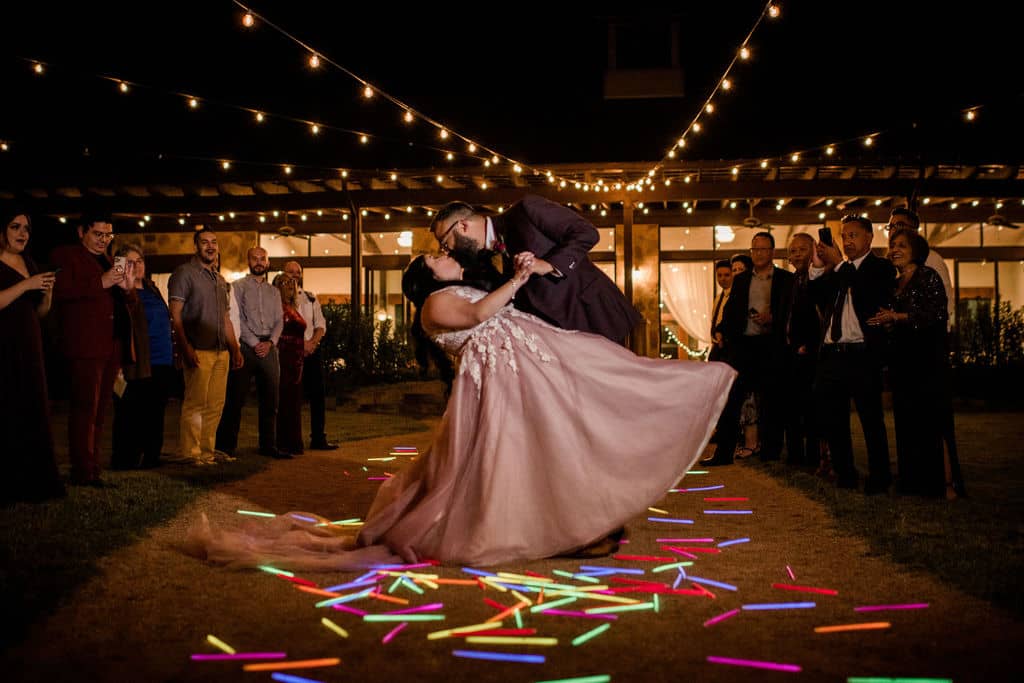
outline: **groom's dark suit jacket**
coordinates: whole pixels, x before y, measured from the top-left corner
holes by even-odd
[[[495,231],[504,242],[506,259],[519,252],[528,251],[552,264],[563,275],[533,276],[517,294],[514,302],[517,308],[534,314],[562,328],[599,334],[621,344],[642,318],[610,278],[588,259],[588,253],[600,239],[595,226],[568,208],[538,196],[528,195],[502,213],[492,218]],[[511,262],[506,260],[504,271],[506,279],[512,274]]]

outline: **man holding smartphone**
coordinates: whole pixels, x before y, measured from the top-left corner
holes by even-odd
[[[122,353],[131,357],[131,326],[126,300],[135,296],[132,274],[122,265],[119,271],[106,255],[114,233],[109,216],[83,215],[78,229],[79,243],[72,245],[63,245],[54,250],[51,259],[61,274],[55,281],[54,298],[60,324],[60,345],[68,364],[70,386],[69,451],[72,466],[70,483],[101,488],[110,485],[101,479],[99,452],[105,413],[111,399],[114,381],[122,362]]]

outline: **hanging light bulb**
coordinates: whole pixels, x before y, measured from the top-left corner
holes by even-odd
[[[766,160],[762,160],[760,163],[760,168],[765,169],[768,167],[768,161]]]
[[[320,128],[318,124],[314,123],[312,124],[311,125],[311,131],[313,135],[315,135],[319,134]]]
[[[670,150],[669,150],[667,154],[668,158],[673,159],[676,157],[676,153],[674,149]]]
[[[743,46],[740,50],[739,55],[740,59],[745,61],[750,58],[750,51],[747,46]]]
[[[44,67],[42,63],[35,63],[33,67],[33,71],[38,75],[42,75],[44,72]]]
[[[192,97],[190,98],[189,99],[188,104],[190,108],[194,109],[198,108],[199,104],[198,98]]]
[[[684,137],[682,137],[676,142],[677,146],[681,149],[685,147],[686,145],[686,141]]]
[[[256,112],[255,113],[255,119],[257,123],[262,123],[264,120],[264,114],[258,111]]]
[[[283,170],[286,175],[290,175],[291,174],[293,169],[290,165],[284,165]]]
[[[834,146],[830,145],[825,148],[825,153],[827,156],[831,156],[834,154],[835,150]]]
[[[360,142],[363,144],[367,144],[369,139],[367,135],[364,134],[360,136]]]
[[[968,110],[965,115],[965,119],[969,122],[973,122],[976,118],[976,114],[975,110],[971,109],[973,110]]]
[[[496,154],[491,157],[491,162],[496,165],[500,162],[499,158]]]
[[[518,164],[514,164],[513,169],[516,174],[522,173],[522,167]]]
[[[793,163],[799,162],[800,158],[800,157],[799,153],[793,153],[790,158]]]
[[[250,12],[246,12],[242,18],[242,23],[244,27],[248,28],[252,28],[255,23],[255,19],[254,15]]]
[[[366,85],[363,90],[363,94],[364,98],[369,99],[374,96],[374,91],[372,87],[368,85]]]
[[[728,78],[724,78],[722,81],[721,86],[723,90],[728,91],[732,89],[732,81]]]
[[[119,84],[119,89],[121,93],[128,93],[129,91],[129,86],[127,82],[121,81]]]
[[[310,57],[308,61],[310,67],[315,69],[320,67],[320,60],[318,56],[314,52]]]
[[[222,161],[222,169],[225,170],[229,170],[231,166],[231,165],[230,161],[224,160],[226,161]]]
[[[701,130],[701,124],[698,122],[694,122],[692,128],[693,132],[698,134]]]
[[[739,172],[739,167],[734,166],[731,170],[731,174],[734,176],[738,176]]]
[[[408,111],[406,111],[403,118],[406,123],[411,123],[414,121],[414,117],[412,113]]]
[[[468,144],[467,148],[470,154],[477,152],[477,146],[473,143],[472,142]]]
[[[451,162],[454,158],[454,154],[452,152],[448,152],[446,155],[446,159]]]
[[[397,181],[398,176],[397,173],[391,173],[390,175],[390,179],[392,182]]]
[[[439,137],[443,140],[448,139],[449,135],[448,131],[444,129],[441,129],[439,133]]]
[[[777,4],[771,4],[768,8],[768,14],[770,18],[775,19],[779,17],[781,13],[781,7]]]
[[[874,140],[872,136],[866,136],[863,143],[866,147],[870,147],[874,144]]]
[[[713,103],[712,102],[708,102],[705,107],[705,109],[706,113],[711,114],[715,111],[715,108]]]

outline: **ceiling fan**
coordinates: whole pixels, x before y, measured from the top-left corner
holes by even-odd
[[[748,200],[749,211],[749,215],[743,219],[743,225],[748,228],[754,229],[761,228],[769,229],[772,227],[765,223],[760,219],[754,215],[754,204],[753,200]]]
[[[1009,221],[1002,215],[998,213],[995,213],[987,218],[984,222],[985,225],[993,226],[1001,228],[1001,227],[1005,227],[1013,229],[1019,229],[1020,226]]]

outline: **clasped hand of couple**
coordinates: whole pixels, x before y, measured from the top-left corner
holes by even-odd
[[[512,280],[516,288],[526,283],[533,274],[545,275],[553,271],[553,266],[548,262],[542,259],[537,258],[532,252],[520,252],[514,256],[514,273]]]

